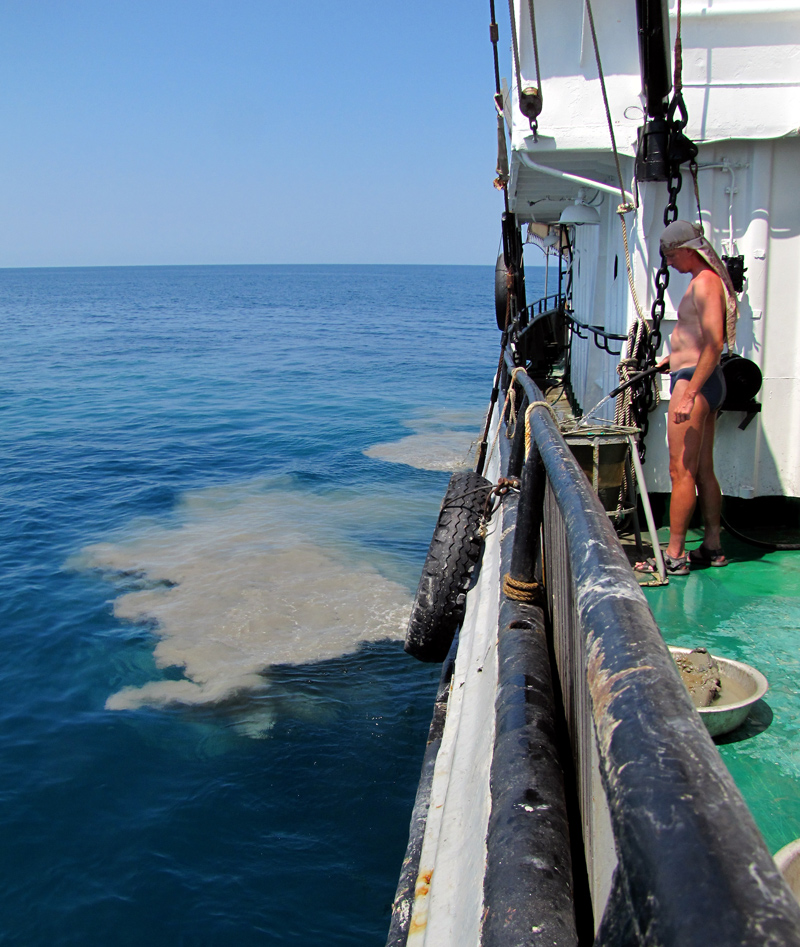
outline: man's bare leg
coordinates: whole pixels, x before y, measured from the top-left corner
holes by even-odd
[[[721,545],[721,513],[722,499],[720,487],[715,474],[713,460],[713,448],[717,411],[707,415],[703,432],[703,438],[697,472],[697,490],[704,523],[704,537],[703,544],[707,550],[718,550]]]
[[[685,555],[685,539],[697,499],[697,475],[704,438],[706,423],[709,413],[709,406],[704,396],[697,395],[690,419],[679,424],[673,420],[673,406],[681,399],[688,384],[687,379],[679,379],[672,394],[668,416],[668,440],[670,460],[670,474],[672,482],[672,494],[670,508],[670,538],[666,553],[674,559]]]

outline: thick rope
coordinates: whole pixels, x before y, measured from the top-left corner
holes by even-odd
[[[518,44],[516,19],[514,7],[514,0],[509,0],[509,11],[511,24],[512,38],[512,46],[518,98],[521,103],[522,98],[522,86],[520,64]]]
[[[554,420],[558,425],[558,419],[552,406],[549,402],[541,400],[529,403],[525,413],[525,458],[529,456],[532,443],[532,438],[530,420],[532,410],[537,407],[545,407],[549,412]],[[512,396],[513,384],[517,378],[518,374],[528,375],[524,367],[519,366],[512,369],[510,382],[500,418],[504,417],[506,409]],[[499,436],[500,424],[498,424],[486,462],[487,468],[492,456]],[[516,414],[512,423],[516,424]]]
[[[636,292],[633,270],[628,240],[628,236],[626,223],[624,215],[633,209],[630,204],[623,203],[618,206],[617,212],[619,216],[622,230],[624,248],[625,254],[627,278],[638,321],[644,323],[645,317]]]
[[[514,436],[514,432],[516,425],[517,418],[516,411],[516,392],[512,385],[509,389],[509,419],[506,425],[506,435],[507,439],[512,439]]]
[[[682,50],[681,27],[681,0],[677,1],[677,15],[676,38],[674,50],[674,85],[675,93],[679,94],[682,90]],[[692,176],[698,216],[698,223],[701,233],[704,234],[704,229],[699,189],[698,174],[699,167],[695,159],[689,162]]]
[[[498,152],[496,172],[497,176],[494,181],[494,187],[503,192],[504,202],[506,213],[509,209],[509,200],[507,190],[507,186],[509,179],[509,170],[507,149],[505,135],[504,112],[504,104],[500,76],[498,50],[499,30],[496,18],[494,0],[490,0],[490,39],[493,49],[494,74],[495,78],[495,91],[494,100],[497,113],[497,140]]]
[[[536,401],[530,403],[526,409],[525,418],[525,455],[526,459],[530,454],[532,443],[531,423],[530,421],[532,410],[537,407],[545,407],[550,413],[554,421],[558,422],[555,412],[551,404],[546,401]]]
[[[621,384],[626,382],[638,371],[642,354],[647,348],[650,332],[646,322],[642,320],[631,324],[626,345],[627,357],[619,362],[617,369]],[[618,395],[616,401],[614,423],[621,426],[634,428],[638,427],[633,411],[633,401],[634,387],[628,387]],[[660,402],[660,385],[656,374],[648,383],[653,385],[654,406]]]
[[[600,56],[591,4],[591,0],[585,0],[585,4],[589,21],[598,72],[605,109],[607,118],[621,196],[621,200],[625,202],[626,198],[621,170],[607,94]]]
[[[635,206],[627,201],[613,125],[597,39],[592,9],[590,0],[585,0],[592,38],[598,72],[614,158],[621,198],[621,202],[617,209],[621,225],[625,254],[627,278],[636,313],[638,319],[644,321],[645,317],[636,291],[629,245],[625,214],[635,210]]]
[[[531,604],[535,604],[541,601],[542,595],[542,585],[538,582],[523,582],[514,578],[508,573],[504,576],[503,583],[503,593],[510,599],[521,602]]]
[[[540,71],[538,46],[535,21],[534,3],[533,0],[528,0],[528,6],[535,62],[537,87],[541,99],[542,97],[542,89]]]
[[[510,400],[512,405],[512,424],[516,424],[516,414],[514,408],[514,404],[516,396],[513,389],[513,383],[519,373],[527,374],[523,367],[517,367],[512,370],[511,377],[503,407],[499,417],[501,420],[505,415],[506,409]],[[501,424],[499,422],[485,463],[487,469],[491,459],[499,436]],[[514,435],[508,435],[509,437]]]

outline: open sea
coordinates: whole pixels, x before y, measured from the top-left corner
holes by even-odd
[[[494,267],[380,266],[205,266],[0,270],[3,375],[0,383],[2,647],[0,670],[0,944],[25,947],[231,945],[376,945],[385,943],[439,671],[405,656],[400,641],[451,466],[473,461],[466,453],[481,428],[499,352],[493,297]]]

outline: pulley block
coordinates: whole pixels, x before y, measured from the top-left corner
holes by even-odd
[[[543,105],[543,100],[539,89],[533,86],[528,86],[522,89],[519,104],[520,109],[524,116],[531,121],[535,120],[541,113]]]

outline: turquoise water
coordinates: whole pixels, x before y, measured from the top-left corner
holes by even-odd
[[[2,385],[2,602],[0,828],[0,943],[25,945],[383,944],[439,670],[407,659],[398,643],[448,474],[439,469],[443,444],[462,455],[480,425],[499,348],[493,310],[492,267],[241,267],[0,270],[4,379]]]

